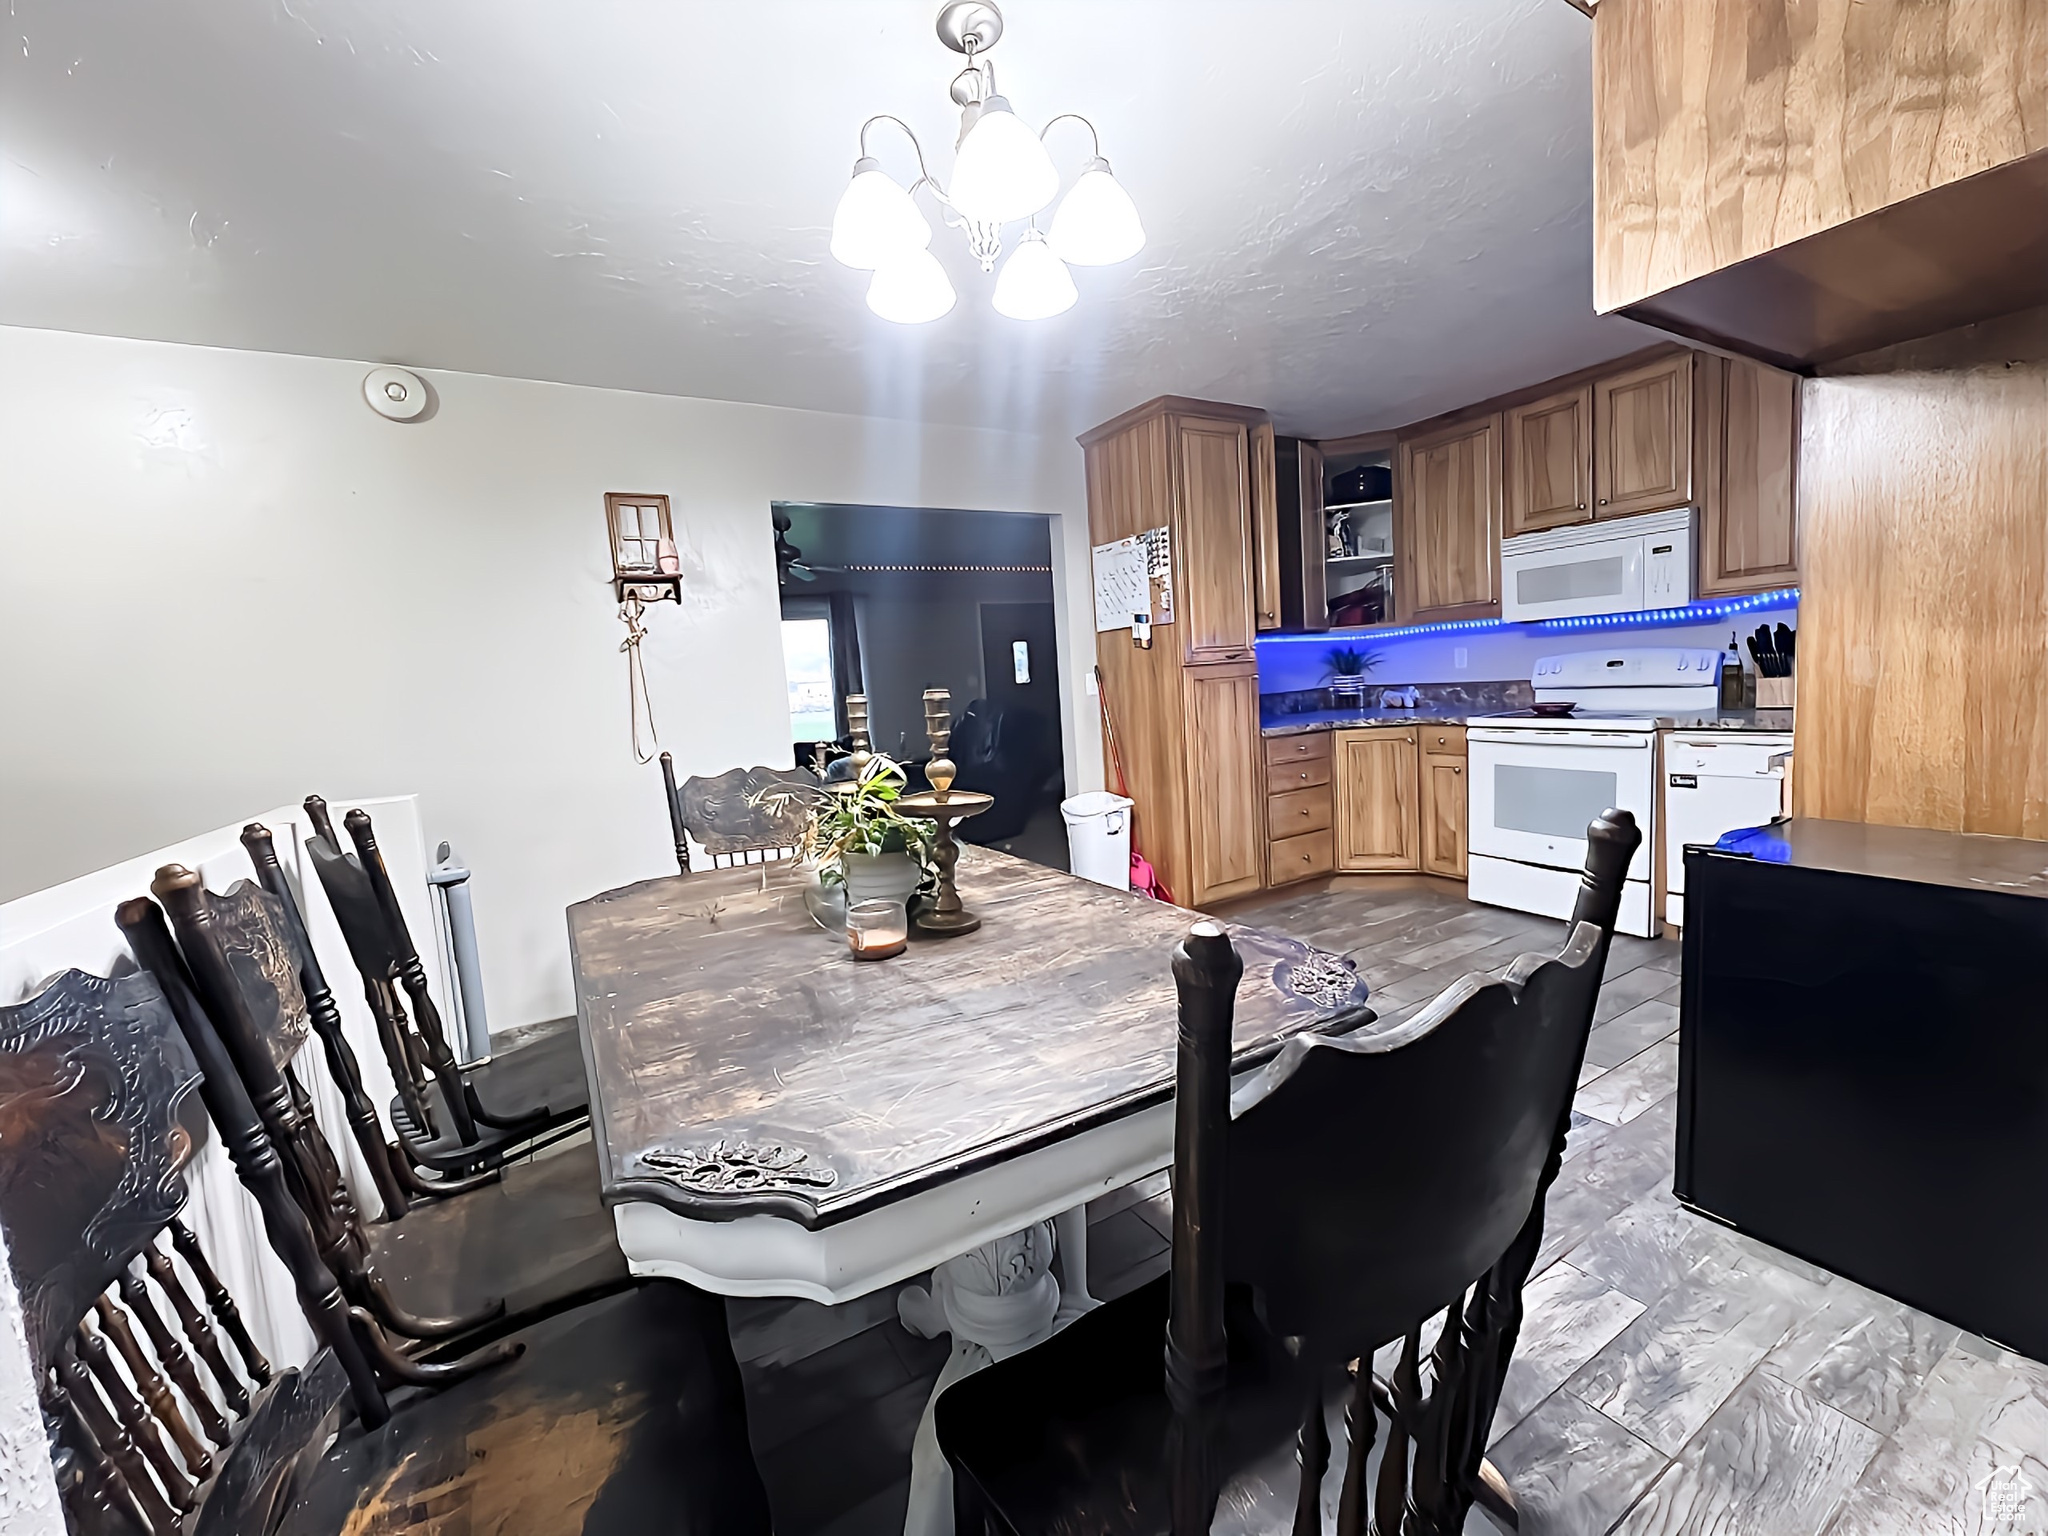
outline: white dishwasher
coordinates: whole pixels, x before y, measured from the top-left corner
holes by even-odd
[[[1670,732],[1664,739],[1664,819],[1667,891],[1664,918],[1675,927],[1683,925],[1684,847],[1689,844],[1712,844],[1727,832],[1763,824],[1785,813],[1783,768],[1772,766],[1772,760],[1792,751],[1793,737],[1788,733],[1718,730]]]

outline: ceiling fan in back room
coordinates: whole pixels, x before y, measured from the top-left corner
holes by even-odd
[[[774,540],[774,551],[778,569],[778,585],[785,588],[793,576],[797,581],[810,582],[816,580],[816,573],[803,559],[802,549],[790,542],[787,535],[793,524],[788,515],[778,511],[773,514]]]
[[[937,319],[952,310],[957,295],[939,260],[929,251],[933,231],[914,198],[926,189],[944,212],[944,223],[962,230],[983,271],[994,271],[1003,251],[1003,226],[1024,220],[1027,228],[997,275],[991,303],[1005,317],[1026,320],[1049,318],[1070,308],[1079,296],[1068,265],[1109,265],[1127,260],[1142,250],[1146,238],[1134,203],[1112,174],[1093,123],[1078,113],[1061,113],[1034,134],[997,89],[993,63],[984,57],[1004,32],[1001,12],[987,0],[948,0],[936,19],[939,38],[969,60],[949,89],[962,114],[950,189],[930,173],[918,137],[902,119],[884,113],[870,118],[860,128],[859,157],[834,215],[830,248],[836,260],[872,273],[866,303],[881,318],[910,325]],[[1042,232],[1035,221],[1060,193],[1060,174],[1043,141],[1063,122],[1077,123],[1090,134],[1091,155]],[[869,130],[891,123],[910,139],[918,173],[906,190],[869,152]]]

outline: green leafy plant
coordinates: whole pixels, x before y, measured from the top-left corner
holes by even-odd
[[[1380,652],[1347,647],[1336,647],[1325,654],[1329,670],[1326,676],[1330,678],[1361,678],[1376,669],[1382,657]]]
[[[801,803],[807,818],[800,846],[802,853],[816,863],[822,883],[833,886],[844,882],[844,856],[850,854],[906,853],[920,867],[923,885],[936,880],[932,851],[936,828],[932,822],[905,816],[894,807],[909,782],[905,769],[889,758],[876,753],[849,787],[837,788],[773,785],[750,795],[748,803],[778,807]]]

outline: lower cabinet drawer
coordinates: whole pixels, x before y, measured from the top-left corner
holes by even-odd
[[[1328,756],[1297,761],[1269,764],[1266,770],[1266,788],[1269,796],[1276,796],[1290,791],[1330,785],[1332,775],[1332,763]]]
[[[1272,841],[1269,845],[1269,884],[1275,886],[1332,873],[1335,865],[1334,832],[1325,830]]]
[[[1280,839],[1328,830],[1334,824],[1332,787],[1324,785],[1269,796],[1267,803],[1267,825],[1269,838]]]

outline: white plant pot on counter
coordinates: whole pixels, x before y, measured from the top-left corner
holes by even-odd
[[[920,883],[922,872],[917,862],[906,852],[867,854],[849,852],[840,856],[849,905],[865,901],[891,901],[906,905]]]

